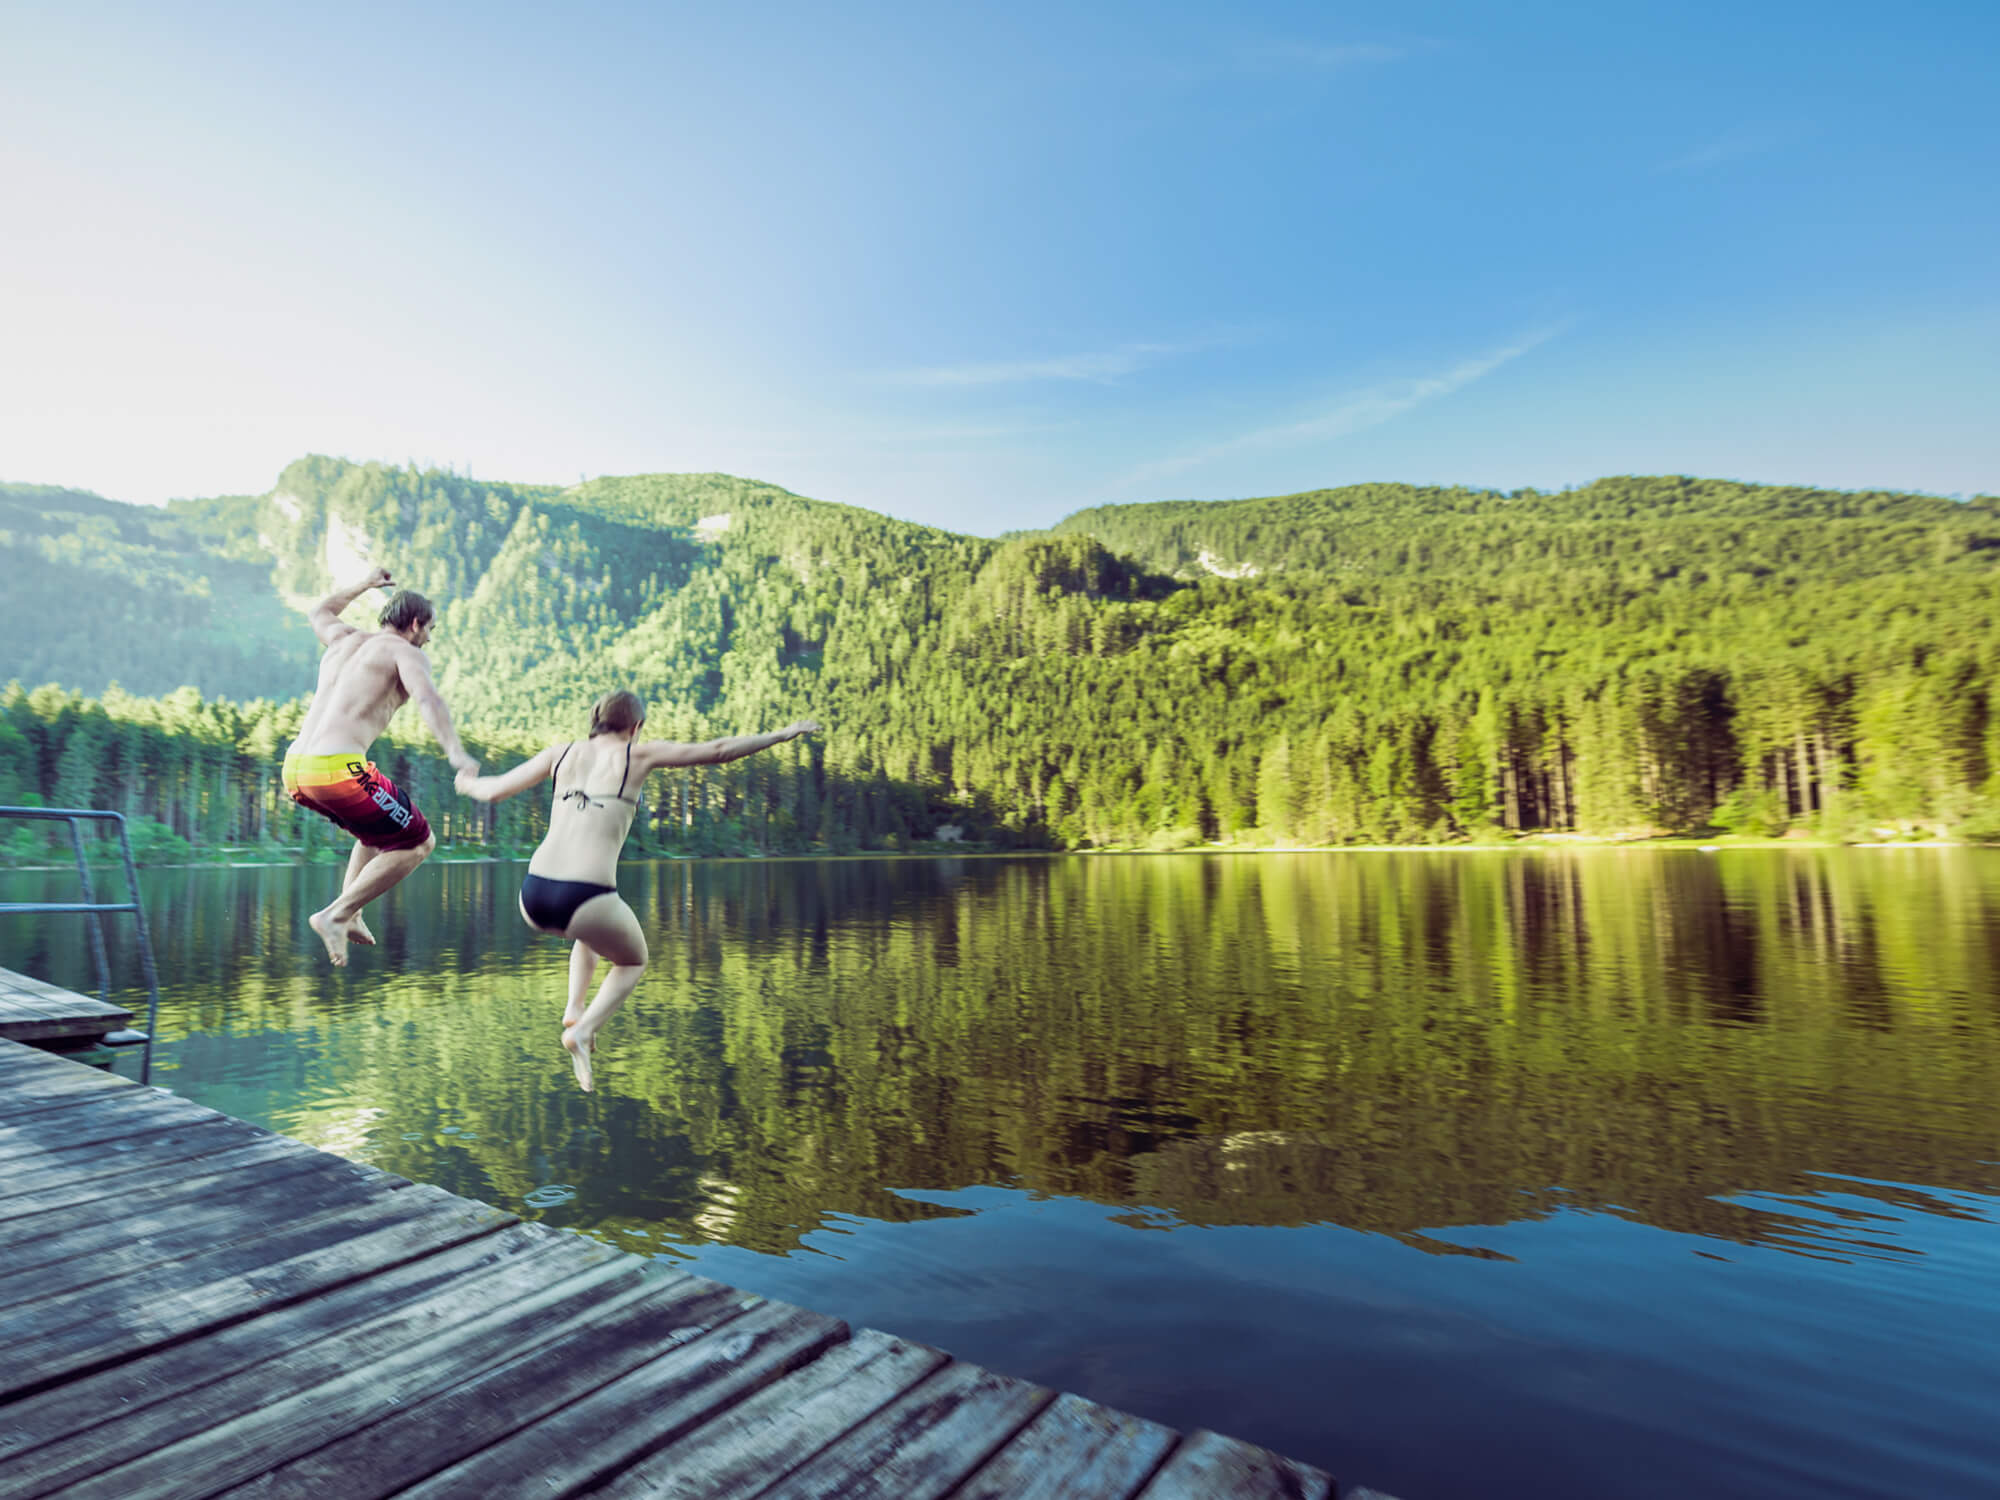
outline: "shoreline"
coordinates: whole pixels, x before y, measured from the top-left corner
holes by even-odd
[[[912,850],[855,851],[846,853],[799,851],[769,854],[701,855],[654,854],[625,859],[623,863],[694,864],[1017,858],[1120,857],[1168,857],[1180,855],[1368,854],[1460,854],[1619,850],[1688,850],[1703,852],[1857,849],[1928,850],[2000,848],[2000,844],[1932,839],[1846,842],[1796,838],[1702,838],[1691,836],[1629,839],[1561,836],[1487,842],[1442,844],[1239,845],[1204,844],[1164,850],[1129,845],[1081,849],[1008,849],[936,847]],[[232,860],[220,858],[139,865],[144,870],[251,869],[293,869],[338,863],[331,860]],[[529,855],[472,855],[434,858],[428,864],[453,866],[525,864]],[[75,873],[73,863],[0,866],[0,873]]]

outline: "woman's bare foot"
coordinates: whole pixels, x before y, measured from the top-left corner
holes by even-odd
[[[579,1039],[574,1026],[565,1026],[561,1038],[562,1046],[570,1054],[576,1079],[581,1089],[586,1092],[593,1092],[594,1084],[591,1063],[591,1055],[594,1048],[594,1035]]]
[[[368,946],[377,946],[377,940],[358,913],[347,925],[347,935],[350,941]]]
[[[346,966],[348,955],[348,928],[346,923],[333,921],[328,915],[327,909],[309,915],[308,924],[320,937],[334,966],[341,967]]]

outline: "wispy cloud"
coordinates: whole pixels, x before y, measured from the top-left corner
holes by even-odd
[[[1801,128],[1794,126],[1760,126],[1739,128],[1712,139],[1690,151],[1660,163],[1656,170],[1665,173],[1697,173],[1733,161],[1766,153],[1794,143],[1805,133]]]
[[[1380,425],[1413,409],[1456,392],[1560,334],[1568,324],[1555,324],[1537,330],[1504,348],[1464,360],[1440,373],[1406,380],[1387,382],[1347,395],[1327,409],[1306,418],[1256,429],[1185,453],[1142,464],[1116,482],[1118,489],[1158,480],[1232,454],[1326,442]]]
[[[980,386],[1045,381],[1076,381],[1108,384],[1163,359],[1196,352],[1215,345],[1213,340],[1188,343],[1135,343],[1111,350],[1037,357],[1014,360],[925,367],[894,373],[889,378],[893,383],[933,387]]]

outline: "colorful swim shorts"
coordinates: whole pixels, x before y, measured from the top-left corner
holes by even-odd
[[[386,850],[414,848],[431,835],[427,820],[408,797],[373,764],[345,754],[331,755],[286,755],[283,766],[283,785],[294,802],[329,819],[365,845]]]

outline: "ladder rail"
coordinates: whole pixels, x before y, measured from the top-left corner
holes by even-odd
[[[139,954],[149,996],[140,1082],[149,1083],[159,1000],[158,976],[125,814],[97,809],[0,806],[0,817],[67,823],[84,899],[82,903],[0,902],[0,913],[86,914],[90,921],[94,967],[97,974],[100,1000],[109,1003],[109,960],[103,925],[103,914],[127,912],[134,917]],[[99,903],[83,842],[82,823],[87,820],[115,824],[130,901],[122,903]]]

